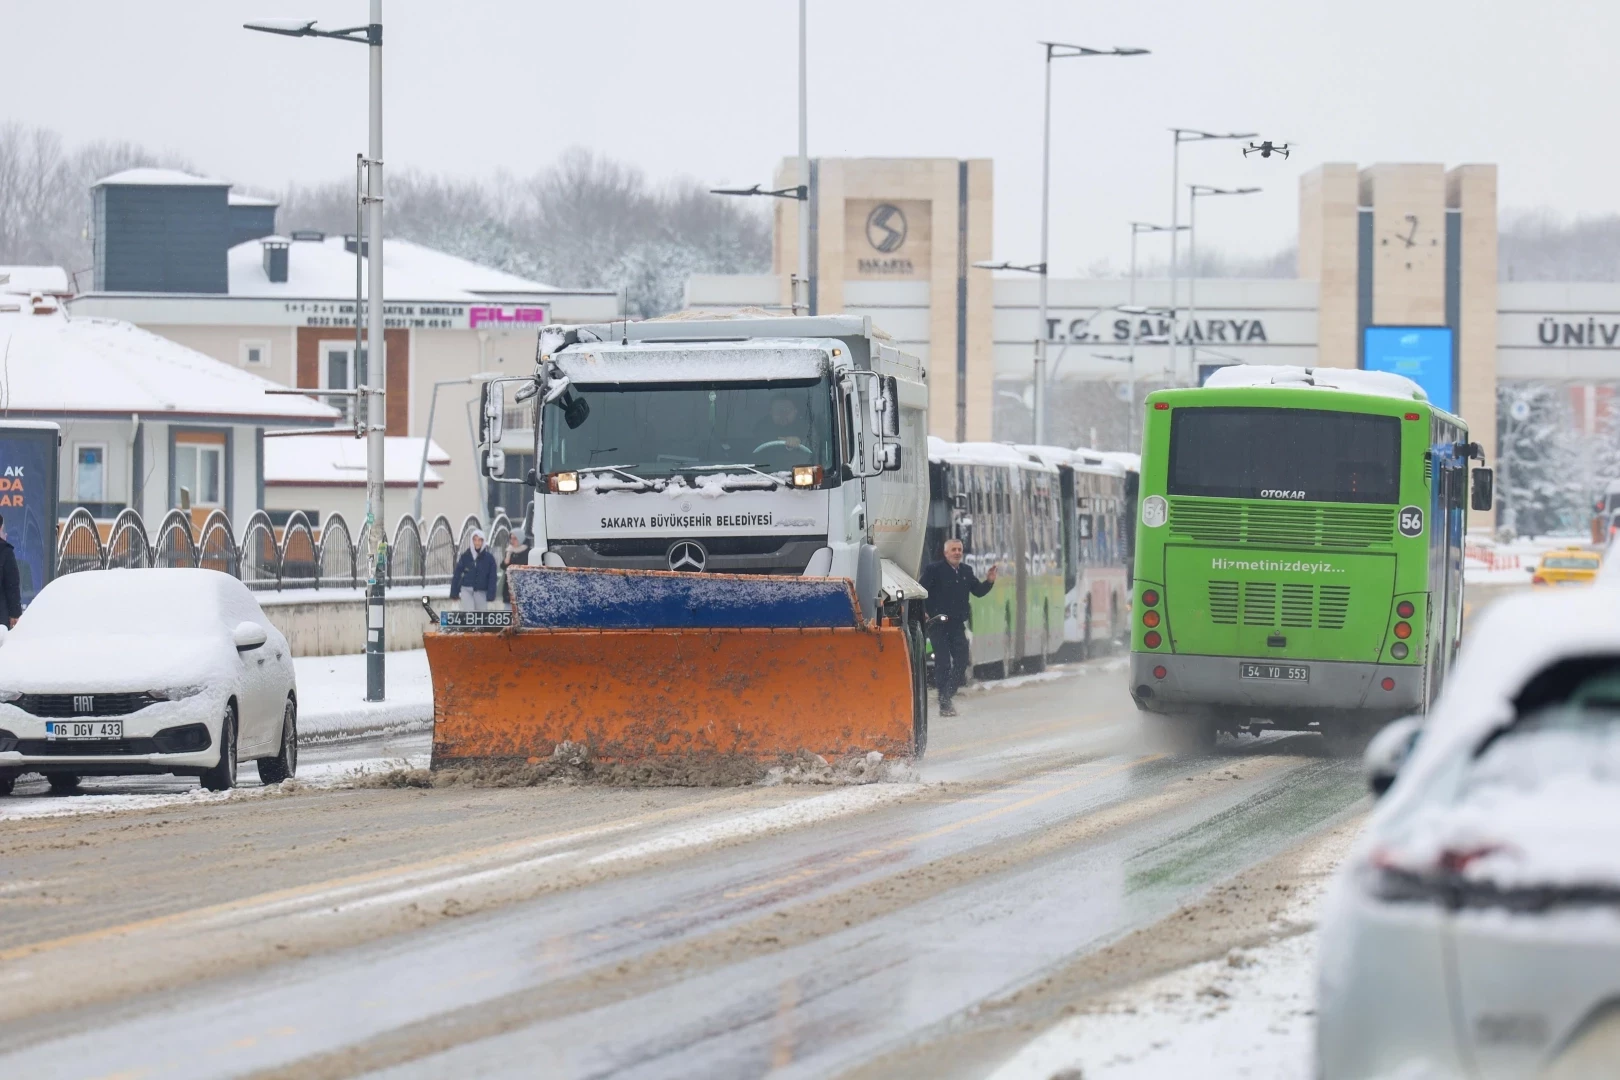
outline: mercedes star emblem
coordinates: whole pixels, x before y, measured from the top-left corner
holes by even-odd
[[[701,543],[694,540],[682,540],[674,543],[669,549],[667,555],[667,565],[671,571],[700,573],[705,570],[707,561],[707,552]]]

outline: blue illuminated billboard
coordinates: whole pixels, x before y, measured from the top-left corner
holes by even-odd
[[[1418,384],[1425,392],[1431,404],[1448,411],[1455,411],[1453,356],[1453,335],[1450,327],[1385,327],[1369,326],[1364,333],[1363,367],[1367,370],[1387,372],[1403,376]]]

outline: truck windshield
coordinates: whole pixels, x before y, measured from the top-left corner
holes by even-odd
[[[1177,409],[1172,419],[1166,493],[1173,495],[1361,503],[1393,503],[1399,501],[1400,420],[1394,417],[1321,410],[1244,407],[1185,407]]]
[[[542,472],[549,473],[617,465],[643,478],[671,475],[691,466],[750,465],[770,473],[788,473],[794,465],[819,465],[831,472],[836,461],[831,385],[826,379],[750,383],[712,383],[575,385],[571,396],[589,404],[589,415],[578,428],[567,427],[560,400],[546,407],[542,422]]]

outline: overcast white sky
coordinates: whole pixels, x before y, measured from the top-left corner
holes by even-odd
[[[1054,66],[1052,271],[1069,275],[1101,258],[1125,264],[1129,219],[1164,221],[1170,212],[1170,125],[1259,132],[1297,143],[1291,161],[1243,159],[1234,144],[1186,146],[1182,182],[1263,186],[1263,194],[1202,205],[1201,241],[1233,251],[1265,254],[1295,238],[1298,174],[1324,161],[1497,162],[1504,208],[1551,207],[1570,216],[1620,208],[1620,146],[1612,116],[1620,97],[1620,4],[1610,0],[1158,0],[1109,3],[1038,0],[810,0],[810,146],[814,156],[989,156],[996,165],[996,257],[1031,262],[1038,256],[1041,39],[1151,48],[1151,57],[1068,60]],[[763,181],[796,144],[795,0],[385,0],[387,165],[469,176],[536,170],[576,143],[639,165],[655,178],[683,174],[726,185]],[[251,34],[239,26],[252,17],[318,17],[327,27],[364,23],[365,0],[75,0],[70,4],[0,0],[0,119],[55,127],[70,140],[126,139],[184,154],[204,170],[249,186],[351,178],[354,153],[365,144],[365,51],[356,45]]]

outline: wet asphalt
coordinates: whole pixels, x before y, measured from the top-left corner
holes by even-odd
[[[1363,800],[1357,762],[1331,759],[1312,734],[1223,739],[1212,754],[1177,758],[1144,745],[1117,661],[962,696],[960,718],[934,721],[929,758],[903,783],[907,797],[766,835],[690,843],[659,864],[365,943],[25,1024],[0,1032],[0,1075],[42,1077],[388,1076],[392,1077],[831,1076],[887,1052],[1193,900],[1215,884],[1339,821]],[[426,736],[311,748],[304,761],[327,764],[424,752]],[[154,790],[159,781],[99,781],[121,792]],[[120,962],[117,938],[106,943],[108,963]],[[588,847],[576,857],[587,863],[608,848]]]

